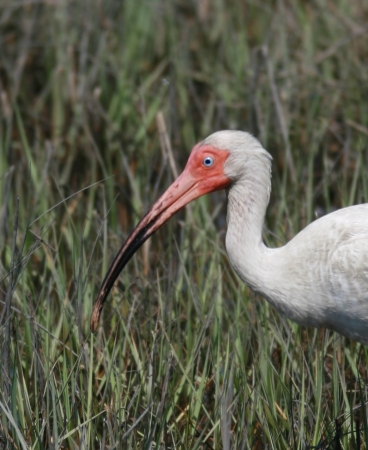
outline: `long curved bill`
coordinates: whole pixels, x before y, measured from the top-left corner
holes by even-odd
[[[103,306],[107,296],[120,273],[136,251],[140,248],[145,241],[175,213],[180,209],[193,200],[209,192],[226,187],[229,183],[228,179],[223,177],[215,182],[211,182],[211,177],[204,179],[192,173],[190,159],[184,171],[151,208],[137,225],[119,251],[112,263],[104,279],[99,291],[93,308],[90,325],[91,331],[95,332],[97,328]]]

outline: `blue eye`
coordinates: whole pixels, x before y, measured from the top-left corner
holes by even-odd
[[[206,167],[210,167],[212,166],[214,162],[214,158],[210,156],[206,156],[203,160],[203,165]]]

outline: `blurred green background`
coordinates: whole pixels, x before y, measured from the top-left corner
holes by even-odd
[[[225,253],[226,203],[223,191],[198,200],[159,230],[126,267],[106,305],[97,335],[90,335],[89,320],[93,301],[107,268],[127,234],[183,167],[193,145],[218,129],[239,129],[253,133],[273,156],[273,188],[263,237],[269,246],[281,246],[315,218],[340,207],[368,201],[368,3],[364,0],[242,0],[160,0],[0,1],[0,343],[1,349],[0,448],[265,449],[337,449],[368,448],[366,405],[367,349],[328,331],[301,328],[279,316],[264,300],[251,293],[232,272]]]

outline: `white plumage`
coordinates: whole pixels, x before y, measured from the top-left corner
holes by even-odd
[[[333,212],[315,221],[305,228],[283,247],[272,249],[266,247],[262,240],[262,230],[269,197],[271,178],[271,157],[256,139],[245,132],[216,132],[204,141],[218,148],[226,148],[231,153],[224,166],[224,171],[233,181],[228,192],[228,228],[226,236],[226,247],[232,267],[239,276],[250,288],[264,297],[280,312],[301,325],[330,328],[352,339],[368,344],[368,204],[352,206]]]

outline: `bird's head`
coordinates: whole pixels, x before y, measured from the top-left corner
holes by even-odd
[[[103,304],[117,277],[126,264],[141,245],[160,227],[173,215],[180,209],[193,200],[205,194],[229,187],[242,171],[243,162],[247,157],[246,152],[253,156],[255,148],[269,155],[261,146],[257,140],[247,133],[239,131],[221,131],[213,134],[203,141],[197,144],[192,150],[185,168],[178,178],[154,204],[132,232],[118,253],[108,271],[102,284],[95,303],[91,319],[91,331],[96,330]]]

